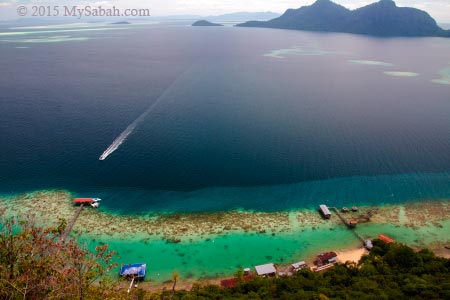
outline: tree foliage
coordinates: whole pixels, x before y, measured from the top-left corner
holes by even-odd
[[[60,233],[65,224],[64,220],[58,227],[43,228],[36,225],[31,216],[23,220],[2,217],[0,224],[0,299],[83,299],[94,282],[109,271],[115,264],[111,263],[114,252],[109,250],[107,245],[97,247],[94,253],[88,251],[86,247],[79,246],[73,239],[65,242],[60,242]]]

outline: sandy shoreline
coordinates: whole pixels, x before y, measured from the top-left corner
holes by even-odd
[[[343,251],[338,251],[336,254],[338,255],[337,260],[341,263],[351,262],[358,263],[362,256],[367,254],[370,252],[366,249],[361,247],[361,248]]]
[[[94,240],[103,238],[127,241],[131,239],[137,239],[142,242],[163,241],[170,244],[187,243],[198,240],[207,241],[221,236],[244,233],[269,236],[275,236],[291,233],[301,234],[305,231],[321,230],[325,232],[332,232],[336,228],[343,228],[343,224],[336,215],[329,220],[323,220],[315,210],[300,210],[268,213],[264,212],[237,211],[185,214],[128,216],[124,215],[111,215],[105,212],[87,207],[81,214],[73,228],[72,236],[88,236]],[[447,198],[440,201],[409,203],[401,205],[385,205],[377,207],[377,211],[371,219],[368,225],[364,224],[358,225],[358,229],[372,237],[381,230],[408,230],[413,232],[425,228],[429,230],[442,231],[450,219],[450,202]],[[39,191],[6,198],[0,198],[0,208],[5,210],[6,215],[19,215],[34,214],[37,222],[46,226],[57,225],[59,217],[70,220],[75,212],[75,208],[72,204],[72,195],[66,191]],[[350,248],[349,243],[341,249],[334,249],[338,254],[338,260],[343,263],[347,261],[357,262],[366,252],[356,238]],[[450,242],[450,236],[446,241],[436,237],[435,240],[419,241],[413,245],[417,248],[426,246],[435,251],[437,255],[450,257],[450,251],[444,249],[443,245]],[[180,281],[178,288],[190,289],[193,283],[209,283],[216,284],[220,283],[220,278],[213,278],[201,280],[197,278],[190,278]],[[367,213],[372,207],[361,207],[357,213],[347,213],[347,217],[357,218]],[[162,286],[160,282],[143,282],[144,287],[149,289],[160,290]],[[306,260],[311,264],[314,257],[308,256]],[[287,261],[280,269],[288,267]],[[325,243],[323,251],[328,251]]]

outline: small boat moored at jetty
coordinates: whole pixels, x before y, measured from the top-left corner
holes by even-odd
[[[74,198],[73,200],[74,204],[88,204],[92,207],[95,208],[99,207],[99,202],[102,200],[99,198]]]

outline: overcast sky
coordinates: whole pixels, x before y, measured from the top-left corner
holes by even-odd
[[[290,8],[297,8],[301,6],[312,4],[315,0],[91,0],[0,0],[0,19],[9,19],[18,17],[16,11],[18,5],[58,5],[97,6],[108,7],[115,6],[121,8],[149,8],[152,15],[157,16],[186,14],[203,15],[215,15],[243,11],[255,12],[270,11],[281,13]],[[450,0],[396,0],[397,6],[408,6],[418,8],[426,11],[439,22],[450,23]],[[333,1],[352,9],[377,1],[377,0],[335,0]]]

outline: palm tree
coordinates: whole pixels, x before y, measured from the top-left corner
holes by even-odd
[[[164,300],[165,299],[165,295],[166,287],[163,287],[161,295],[161,300]]]
[[[172,275],[173,285],[170,297],[169,299],[171,300],[172,299],[175,292],[176,283],[177,283],[179,276],[177,272],[175,270]]]

